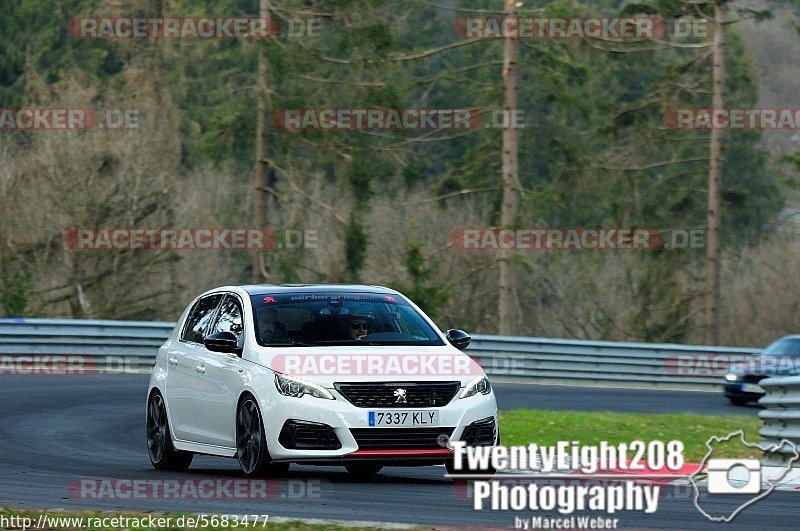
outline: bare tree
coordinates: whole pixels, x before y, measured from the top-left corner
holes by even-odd
[[[514,222],[517,209],[517,195],[519,190],[518,167],[518,133],[515,124],[511,118],[517,106],[518,63],[518,43],[516,38],[507,35],[504,41],[504,61],[503,65],[504,97],[503,109],[505,117],[502,135],[502,166],[501,170],[502,196],[500,215],[500,226],[509,228]],[[499,253],[499,288],[498,311],[498,332],[503,336],[512,332],[513,281],[510,260],[510,250],[502,249]],[[514,19],[518,18],[518,9],[515,0],[505,0],[504,17]]]
[[[257,124],[255,154],[255,165],[252,184],[252,193],[254,198],[253,213],[253,227],[266,227],[268,219],[269,199],[269,139],[267,130],[270,94],[269,81],[269,68],[266,50],[260,50],[258,57],[258,64],[256,94],[258,103],[257,114]],[[258,282],[270,279],[265,266],[263,252],[254,249],[252,265],[252,281]],[[269,19],[271,10],[269,0],[260,0],[260,17],[265,20]]]
[[[708,228],[706,295],[706,311],[707,341],[711,344],[719,344],[720,332],[719,304],[720,300],[720,235],[721,213],[721,129],[712,126],[710,134],[710,152],[708,186],[708,215],[707,222]],[[725,73],[724,50],[724,20],[725,12],[722,5],[725,0],[714,0],[714,7],[712,53],[712,109],[722,108],[724,104],[723,93]]]

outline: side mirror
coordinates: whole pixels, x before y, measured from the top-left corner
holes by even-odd
[[[446,337],[449,342],[455,347],[460,350],[465,350],[471,341],[471,337],[463,331],[456,329],[451,329],[446,332]]]
[[[238,339],[234,333],[227,331],[221,331],[205,337],[204,342],[205,347],[210,351],[225,353],[234,353],[239,354],[241,351],[238,346]]]

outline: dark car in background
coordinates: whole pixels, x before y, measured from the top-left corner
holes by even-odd
[[[749,358],[732,364],[729,371],[725,376],[724,393],[732,405],[743,406],[760,399],[765,394],[764,389],[758,384],[764,379],[770,377],[799,375],[800,371],[800,335],[790,335],[777,340],[768,346],[764,351]]]

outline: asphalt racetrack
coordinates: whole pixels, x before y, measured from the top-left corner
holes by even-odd
[[[513,527],[514,517],[531,514],[486,510],[474,512],[469,488],[444,476],[444,467],[387,468],[373,480],[353,480],[342,468],[293,465],[287,476],[269,480],[268,499],[83,499],[73,488],[80,479],[97,478],[164,480],[241,479],[236,460],[197,456],[189,472],[179,474],[154,471],[149,463],[144,441],[144,407],[148,375],[137,374],[117,375],[98,374],[78,376],[0,376],[1,421],[0,428],[0,506],[39,508],[74,508],[218,514],[267,514],[273,517],[499,528]],[[717,393],[566,387],[514,384],[496,384],[500,409],[524,408],[648,412],[758,413],[756,408],[733,408]],[[614,514],[620,521],[620,527],[750,529],[797,528],[799,492],[775,492],[744,511],[730,524],[712,524],[694,508],[689,489],[684,487],[662,497],[655,515],[633,512]]]

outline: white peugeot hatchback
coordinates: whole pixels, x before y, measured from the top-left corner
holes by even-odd
[[[168,340],[159,350],[150,381],[147,402],[147,444],[150,458],[155,469],[186,470],[195,453],[237,458],[246,478],[287,471],[290,463],[345,466],[352,474],[371,475],[388,466],[452,465],[451,439],[464,441],[470,446],[491,446],[498,443],[497,406],[491,386],[481,366],[461,351],[468,346],[471,337],[456,329],[443,334],[419,308],[398,292],[383,287],[348,285],[261,285],[221,287],[202,294],[187,307]]]

